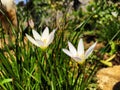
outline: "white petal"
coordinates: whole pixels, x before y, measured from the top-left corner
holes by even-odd
[[[32,37],[27,34],[26,35],[26,36],[30,42],[34,44],[39,47],[39,45]]]
[[[40,40],[41,38],[40,34],[36,31],[34,30],[32,30],[33,36],[36,40]]]
[[[72,44],[71,42],[68,42],[69,49],[71,53],[75,56],[77,53],[76,49],[75,48]]]
[[[86,52],[85,55],[85,59],[88,58],[88,57],[93,51],[97,43],[98,42],[94,43]]]
[[[40,40],[35,40],[39,45],[40,46],[44,46],[44,42],[43,42]]]
[[[50,34],[47,40],[47,45],[48,45],[52,43],[54,38],[54,34],[56,30],[53,30]]]
[[[43,32],[42,35],[43,40],[44,39],[48,39],[47,38],[49,34],[49,29],[50,28],[46,27]]]
[[[81,58],[76,56],[77,57],[71,57],[77,62],[79,62],[83,60]]]
[[[72,53],[66,49],[62,49],[63,52],[69,56],[72,57]]]
[[[81,38],[78,44],[78,49],[77,47],[78,51],[79,56],[80,55],[84,54],[84,49],[83,40]]]

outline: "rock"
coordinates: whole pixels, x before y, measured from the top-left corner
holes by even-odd
[[[98,86],[100,89],[101,90],[120,90],[120,65],[116,66],[100,69],[97,73],[96,75],[97,77],[98,82],[97,80]]]

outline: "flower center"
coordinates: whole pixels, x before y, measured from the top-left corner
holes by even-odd
[[[80,57],[84,60],[85,60],[85,55],[83,53]]]
[[[78,55],[83,61],[85,58],[84,54],[79,55],[78,53]]]
[[[47,40],[48,39],[45,39],[41,40],[45,43],[43,44],[46,44]]]

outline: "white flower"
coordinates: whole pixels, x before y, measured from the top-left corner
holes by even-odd
[[[49,34],[49,29],[50,28],[46,27],[41,35],[39,33],[34,30],[32,30],[33,36],[35,38],[33,38],[27,34],[26,35],[30,42],[39,47],[42,49],[46,49],[52,42],[54,38],[54,34],[56,30],[54,30],[50,33]]]
[[[79,40],[77,51],[75,48],[70,42],[68,42],[69,50],[65,49],[62,49],[64,53],[65,53],[72,58],[77,62],[79,63],[83,63],[85,60],[86,59],[87,59],[89,55],[90,57],[90,55],[93,51],[97,43],[97,42],[92,45],[86,52],[84,52],[84,48],[83,41],[81,38],[80,41]]]
[[[111,14],[115,17],[119,16],[118,15],[118,12],[111,12]]]

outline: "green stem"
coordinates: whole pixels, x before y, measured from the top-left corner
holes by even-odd
[[[90,82],[97,69],[99,65],[99,63],[95,65],[93,71],[90,72],[92,73],[90,73],[88,78],[85,82],[85,86],[83,87],[86,87]]]

